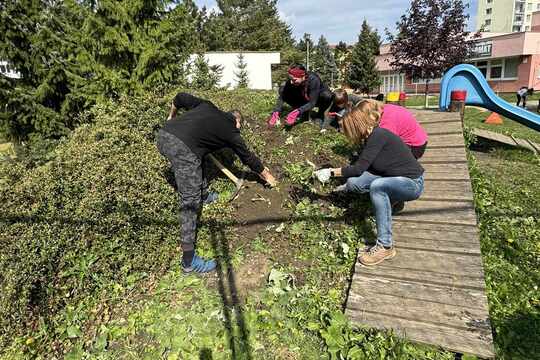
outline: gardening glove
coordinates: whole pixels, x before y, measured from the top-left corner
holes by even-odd
[[[293,110],[293,111],[289,113],[286,119],[286,121],[289,126],[294,125],[294,124],[296,120],[300,114],[300,112],[297,108],[297,110]]]
[[[268,123],[269,128],[270,127],[274,126],[279,123],[279,117],[280,113],[278,112],[273,112],[267,123]]]
[[[331,169],[329,168],[324,168],[326,169],[321,169],[314,172],[314,174],[321,183],[325,183],[328,182],[331,176]]]
[[[338,186],[333,189],[333,192],[337,193],[339,192],[343,192],[347,191],[346,186],[346,184],[343,184]]]

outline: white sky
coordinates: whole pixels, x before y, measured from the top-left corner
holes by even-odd
[[[371,26],[377,29],[384,41],[385,35],[385,27],[395,33],[395,24],[403,13],[408,9],[410,2],[406,0],[341,0],[337,1],[323,0],[278,0],[278,7],[281,18],[291,26],[294,36],[297,40],[302,37],[304,33],[310,33],[315,44],[320,36],[324,35],[331,44],[337,44],[340,40],[350,44],[356,42],[362,21],[366,19]],[[470,15],[469,24],[469,30],[473,30],[478,0],[464,0],[465,4],[469,3],[468,11]],[[205,5],[208,9],[217,8],[215,0],[194,0],[199,7]]]

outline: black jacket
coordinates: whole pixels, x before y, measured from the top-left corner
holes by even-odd
[[[234,116],[230,113],[222,111],[209,101],[198,98],[186,93],[178,93],[173,101],[175,107],[179,110],[186,110],[184,113],[166,122],[162,129],[177,137],[189,147],[201,160],[207,154],[226,147],[231,148],[239,157],[243,163],[255,172],[260,173],[265,169],[258,157],[249,150],[241,136],[239,129],[236,128],[236,121]]]

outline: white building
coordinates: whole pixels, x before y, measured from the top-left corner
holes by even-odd
[[[9,65],[9,63],[5,61],[0,61],[0,73],[5,76],[11,78],[15,79],[19,79],[21,78],[20,73],[19,73]]]
[[[280,52],[252,51],[244,51],[242,52],[246,66],[246,70],[248,74],[250,89],[272,90],[271,65],[280,63]],[[239,73],[238,65],[240,52],[208,52],[204,54],[207,63],[211,66],[218,65],[222,67],[222,75],[219,86],[223,87],[232,88],[236,87],[237,81],[235,73]],[[197,55],[192,55],[190,60],[193,62]]]

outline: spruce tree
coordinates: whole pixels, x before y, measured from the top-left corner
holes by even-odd
[[[212,40],[207,49],[213,51],[261,50],[276,51],[293,46],[292,32],[289,26],[279,18],[276,0],[216,0],[220,12],[209,15],[204,26],[204,38]]]
[[[194,60],[191,71],[191,78],[190,87],[198,89],[205,90],[211,89],[217,87],[221,78],[222,67],[218,66],[209,66],[209,65],[204,56],[205,55],[201,53],[196,56]]]
[[[334,50],[334,57],[336,62],[337,72],[337,77],[336,82],[342,86],[346,83],[348,67],[349,67],[351,55],[351,49],[344,41],[340,41]]]
[[[237,69],[237,72],[235,72],[235,75],[237,83],[237,87],[240,88],[247,88],[249,85],[249,74],[247,70],[247,64],[244,60],[244,56],[242,52],[238,56],[238,61],[236,65]]]
[[[353,89],[358,90],[368,94],[378,86],[380,85],[380,78],[376,66],[375,55],[379,48],[378,34],[370,28],[370,27],[365,19],[362,24],[362,28],[358,37],[358,41],[353,48],[348,72],[348,83]]]
[[[313,71],[317,72],[323,81],[324,82],[333,87],[334,79],[337,75],[337,69],[336,64],[332,50],[331,50],[327,41],[324,36],[321,35],[313,53]]]

